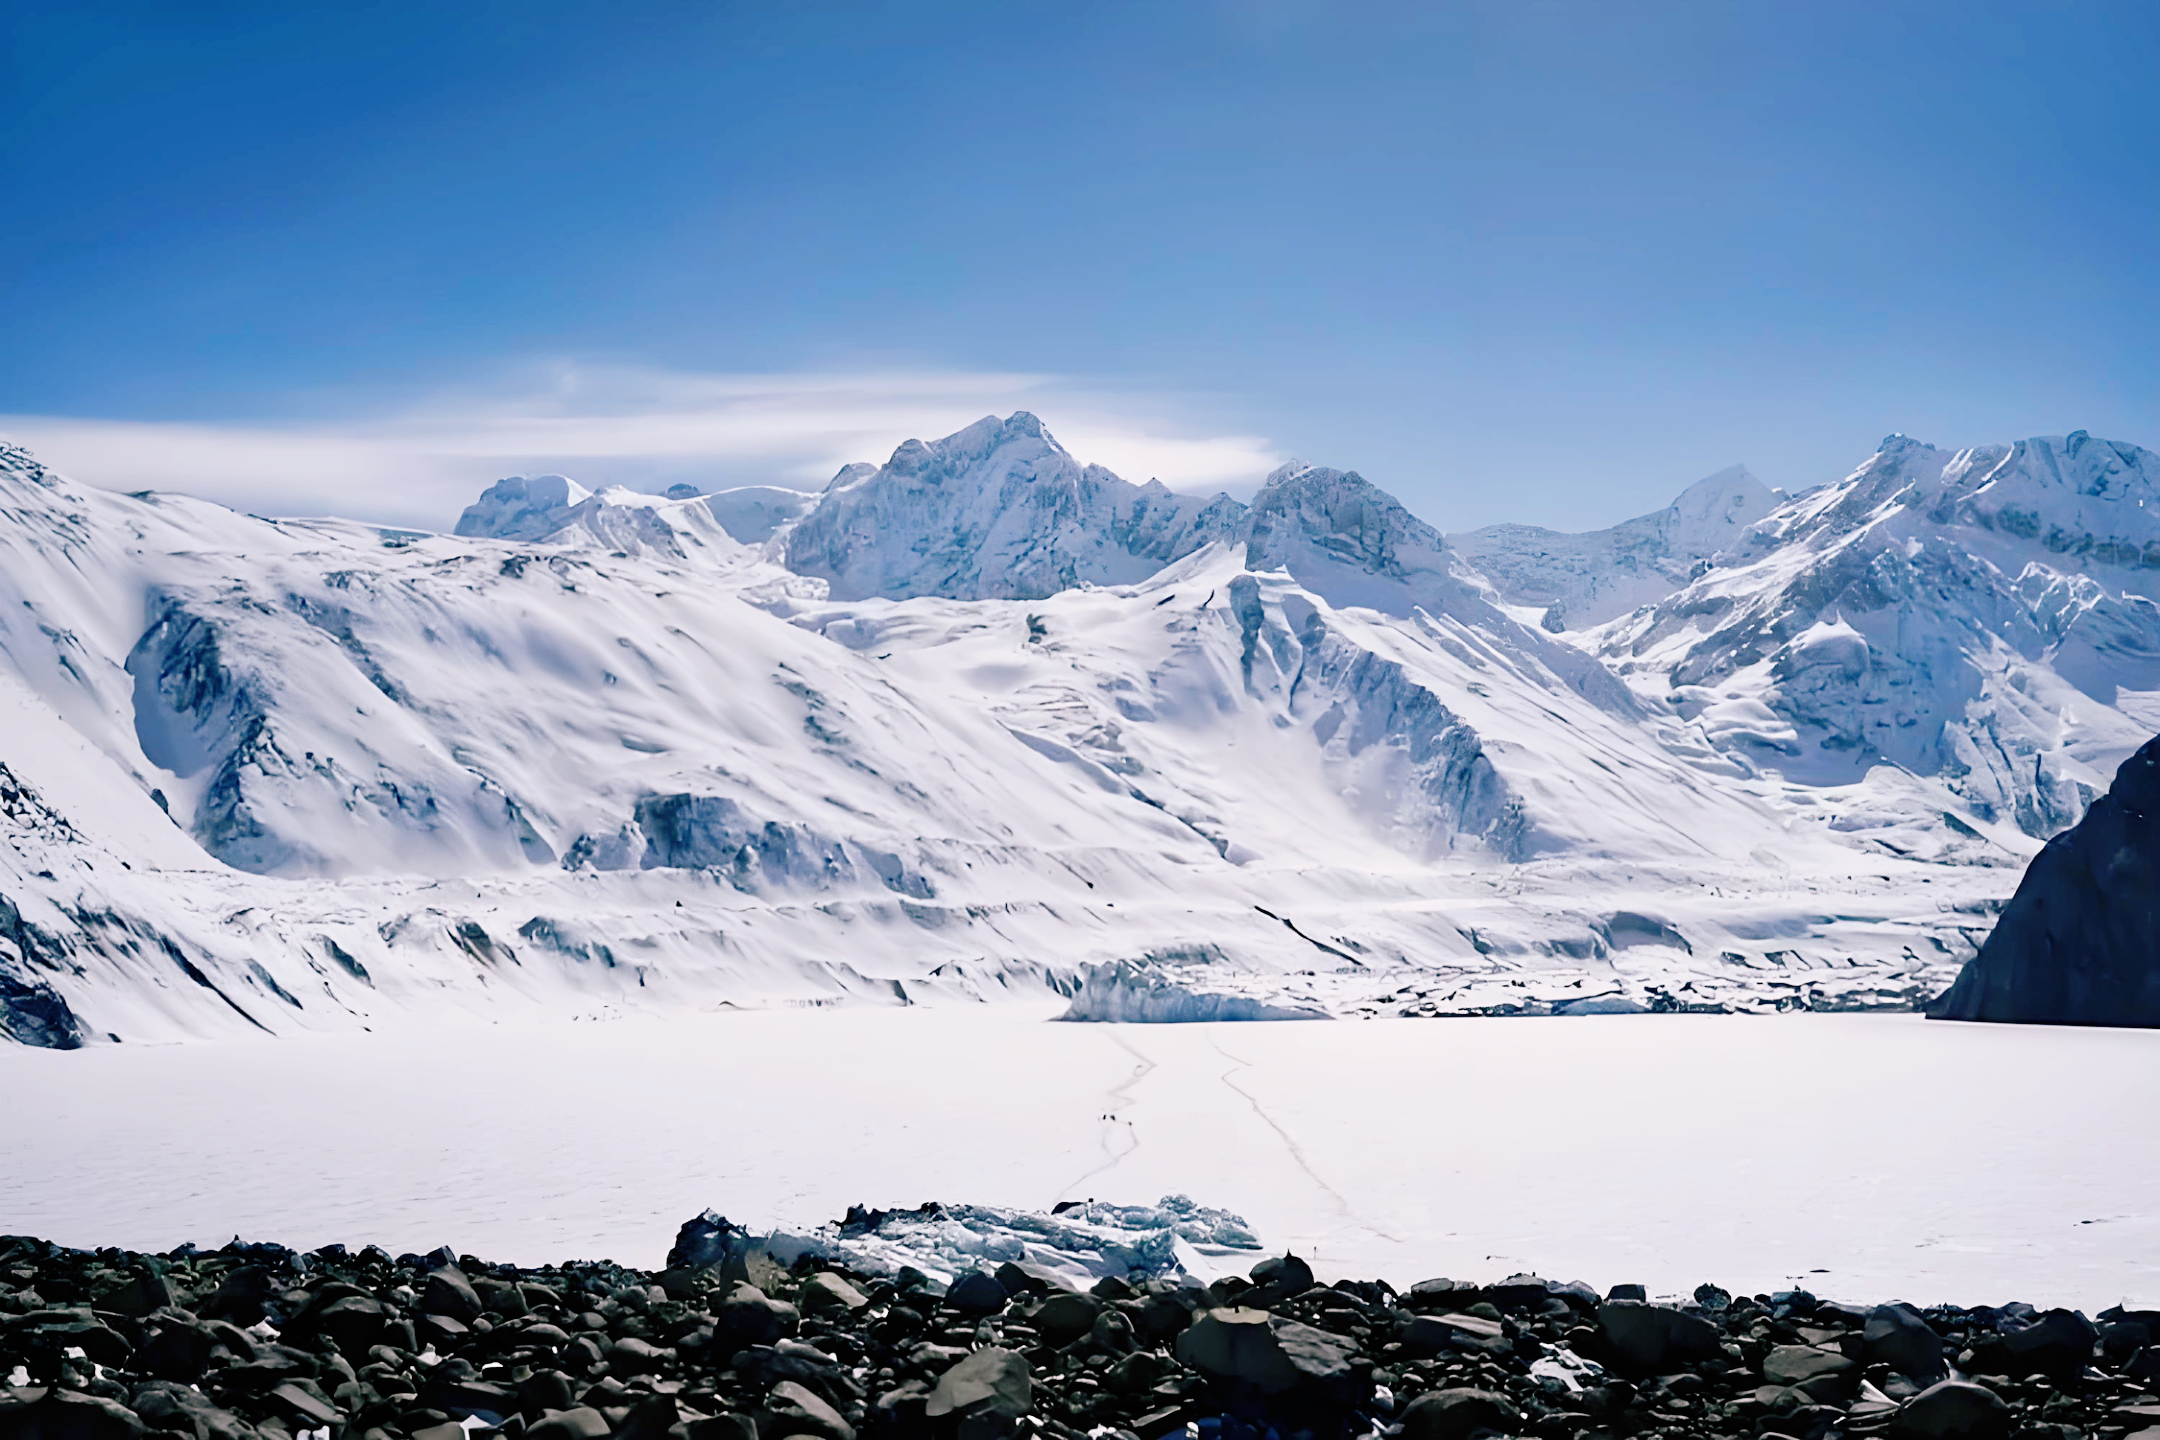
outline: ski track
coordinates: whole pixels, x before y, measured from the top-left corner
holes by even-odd
[[[1074,1197],[1074,1192],[1089,1180],[1113,1170],[1142,1147],[1136,1122],[1124,1119],[1119,1112],[1131,1101],[1131,1092],[1157,1067],[1157,1063],[1130,1043],[1114,1027],[1104,1032],[1113,1043],[1135,1057],[1140,1063],[1129,1077],[1106,1093],[1112,1107],[1103,1115],[1099,1133],[1100,1144],[1107,1158],[1104,1162],[1079,1176],[1060,1190],[1055,1198],[1062,1200]],[[1115,1149],[1111,1142],[1118,1134],[1130,1141],[1123,1150]]]
[[[1252,1068],[1252,1064],[1228,1051],[1218,1042],[1211,1042],[1213,1049],[1224,1058],[1233,1061],[1233,1068],[1218,1077],[1221,1083],[1245,1100],[1255,1115],[1279,1137],[1286,1151],[1302,1173],[1319,1189],[1329,1197],[1340,1214],[1353,1225],[1384,1240],[1395,1242],[1399,1238],[1359,1215],[1345,1196],[1326,1181],[1312,1166],[1302,1147],[1284,1126],[1276,1120],[1251,1092],[1236,1084],[1230,1077],[1240,1070]]]

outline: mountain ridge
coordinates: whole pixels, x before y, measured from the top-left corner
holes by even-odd
[[[1274,1004],[1340,1013],[1535,1013],[1615,990],[1648,1007],[1912,1006],[1941,987],[2045,830],[2081,815],[2100,767],[2130,750],[2160,673],[2142,508],[2155,457],[2085,437],[1943,453],[1899,438],[1839,483],[1779,501],[1669,591],[1599,626],[1549,633],[1444,534],[1354,472],[1286,465],[1245,505],[1137,485],[1074,459],[1025,411],[840,472],[818,496],[592,493],[559,476],[494,485],[452,535],[239,516],[198,500],[75,488],[18,450],[0,456],[0,696],[18,717],[6,762],[19,803],[0,857],[4,1029],[98,1039],[387,1024],[444,1006],[875,1002],[1081,991],[1090,974],[1144,975],[1167,1013]],[[1750,477],[1726,472],[1688,489],[1651,532],[1721,546],[1755,503]]]

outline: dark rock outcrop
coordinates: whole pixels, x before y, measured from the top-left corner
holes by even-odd
[[[1930,1018],[2056,1024],[2160,1027],[2160,738],[2146,744],[2119,769],[2110,792],[2096,801],[2080,824],[2052,839],[2032,863],[1990,936],[1951,987],[1928,1008]]]

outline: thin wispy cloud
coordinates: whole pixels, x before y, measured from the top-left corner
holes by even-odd
[[[263,515],[322,514],[446,529],[481,487],[506,474],[561,471],[589,485],[623,484],[649,490],[684,481],[709,489],[764,482],[814,490],[846,463],[884,460],[902,440],[946,435],[987,414],[1033,409],[1072,453],[1139,481],[1155,477],[1177,490],[1245,489],[1284,458],[1264,436],[1216,432],[1174,396],[1125,394],[1062,377],[1026,373],[910,371],[848,373],[704,374],[632,366],[553,363],[524,367],[491,385],[432,393],[373,413],[351,412],[292,422],[176,422],[33,415],[0,416],[0,435],[31,447],[54,469],[108,489],[182,491]]]

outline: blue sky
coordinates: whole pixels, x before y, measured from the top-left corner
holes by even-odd
[[[1952,445],[2079,429],[2160,448],[2160,5],[2134,4],[1681,3],[1303,4],[471,4],[22,6],[0,8],[1,428],[88,480],[192,489],[253,507],[445,523],[489,475],[558,467],[589,481],[813,482],[834,466],[993,411],[1034,408],[1079,455],[1187,487],[1248,483],[1283,455],[1360,470],[1446,529],[1512,519],[1582,529],[1657,507],[1690,480],[1738,460],[1788,488],[1836,479],[1893,429]]]

